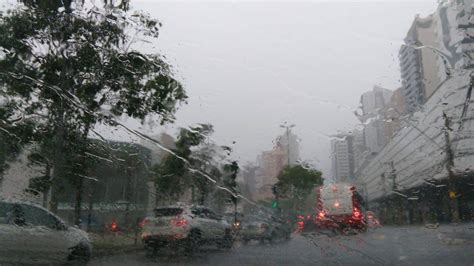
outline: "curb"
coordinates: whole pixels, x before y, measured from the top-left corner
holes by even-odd
[[[104,249],[97,251],[93,250],[91,258],[94,259],[110,256],[122,254],[126,253],[130,253],[138,251],[143,250],[143,246],[139,245],[135,245],[131,246],[119,247],[108,249]]]
[[[438,233],[437,237],[438,237],[439,240],[445,244],[450,245],[458,245],[474,243],[474,241],[469,239],[455,238],[451,238],[447,237],[442,233]]]

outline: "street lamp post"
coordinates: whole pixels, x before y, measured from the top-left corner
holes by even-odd
[[[293,124],[289,125],[288,126],[286,122],[284,124],[280,125],[281,128],[285,128],[286,129],[287,141],[287,165],[290,166],[290,129],[296,126]]]

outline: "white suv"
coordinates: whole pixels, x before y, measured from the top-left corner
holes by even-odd
[[[195,250],[197,246],[204,242],[217,244],[220,248],[229,249],[232,247],[233,241],[231,226],[221,217],[217,215],[207,207],[199,206],[172,206],[156,208],[154,217],[147,217],[143,222],[143,229],[141,237],[146,249],[155,252],[160,248],[166,245],[182,244],[187,252],[191,253]]]
[[[0,200],[0,263],[27,264],[44,264],[49,263],[59,264],[73,261],[85,263],[89,260],[91,253],[91,245],[89,240],[87,234],[83,231],[74,227],[67,227],[61,219],[42,207],[22,202]]]

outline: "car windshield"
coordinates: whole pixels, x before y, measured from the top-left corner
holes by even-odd
[[[474,265],[474,0],[44,0],[0,0],[0,265],[344,265]]]

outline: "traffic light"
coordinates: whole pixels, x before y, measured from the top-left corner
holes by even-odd
[[[278,208],[278,202],[275,198],[272,202],[272,208]]]

